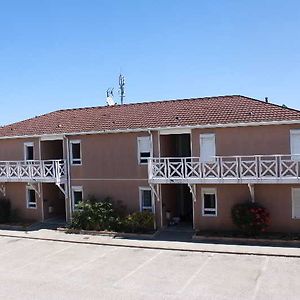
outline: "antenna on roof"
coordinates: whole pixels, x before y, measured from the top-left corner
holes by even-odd
[[[119,91],[121,103],[122,106],[125,95],[125,87],[124,89],[125,83],[125,78],[121,73],[119,76]]]
[[[108,88],[106,92],[106,102],[108,106],[112,106],[116,104],[115,103],[113,99],[113,92],[114,88]]]

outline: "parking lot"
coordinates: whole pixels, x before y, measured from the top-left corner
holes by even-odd
[[[80,244],[24,239],[9,237],[0,237],[0,299],[186,299],[300,299],[300,258],[293,258],[246,255],[220,254],[163,250],[126,248],[122,247]]]

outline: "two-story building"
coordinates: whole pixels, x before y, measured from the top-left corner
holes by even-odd
[[[13,206],[24,219],[43,220],[54,217],[63,217],[69,220],[79,201],[92,195],[101,198],[109,196],[116,202],[120,202],[126,211],[150,210],[155,213],[157,227],[167,226],[172,218],[189,223],[196,229],[232,229],[231,208],[236,203],[247,201],[257,201],[267,208],[271,216],[270,231],[300,232],[300,111],[245,97],[236,95],[205,98],[178,100],[61,110],[9,125],[0,128],[0,192],[11,200]]]

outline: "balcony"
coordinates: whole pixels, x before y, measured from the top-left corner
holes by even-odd
[[[214,157],[212,161],[207,162],[201,161],[200,157],[170,158],[150,158],[148,166],[149,184],[170,183],[206,184],[233,184],[244,183],[248,184],[263,183],[300,183],[300,155],[254,155],[252,156],[220,156]]]
[[[66,178],[66,161],[62,160],[31,160],[29,161],[0,161],[0,182],[46,182],[60,184],[65,182]]]

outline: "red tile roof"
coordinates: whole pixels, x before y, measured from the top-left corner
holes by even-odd
[[[0,137],[22,136],[27,135],[31,136],[35,135],[73,133],[122,130],[131,129],[143,129],[163,127],[169,127],[205,125],[213,125],[243,123],[298,120],[300,124],[300,111],[288,108],[238,95],[222,96],[191,99],[173,100],[121,105],[60,110],[9,125],[0,128]]]

